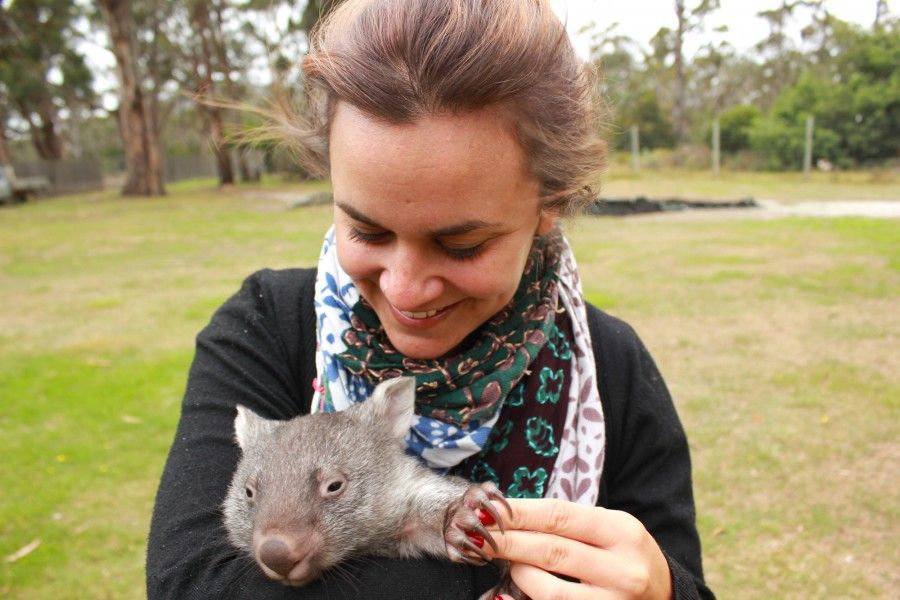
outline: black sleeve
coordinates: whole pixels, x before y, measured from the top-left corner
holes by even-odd
[[[217,311],[208,326],[199,334],[175,438],[162,475],[152,519],[147,552],[147,594],[149,599],[251,598],[255,599],[320,598],[475,598],[497,581],[494,568],[477,569],[436,559],[406,560],[367,557],[327,572],[322,580],[301,588],[289,588],[266,578],[252,560],[229,546],[222,523],[220,507],[240,454],[232,438],[236,403],[240,403],[269,418],[285,419],[308,412],[314,373],[315,327],[312,304],[314,275],[312,270],[262,271],[247,279],[240,290]]]
[[[624,511],[639,519],[655,539],[668,560],[672,576],[674,597],[678,600],[715,598],[703,581],[700,542],[696,527],[689,450],[686,436],[664,381],[653,360],[633,329],[625,323],[589,306],[588,314],[597,365],[599,386],[607,426],[607,449],[599,503],[608,508]]]

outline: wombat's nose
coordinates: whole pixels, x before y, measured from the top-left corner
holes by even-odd
[[[291,570],[302,558],[296,552],[292,552],[290,547],[286,541],[279,537],[270,537],[264,540],[259,548],[258,555],[260,562],[279,575],[287,577]]]

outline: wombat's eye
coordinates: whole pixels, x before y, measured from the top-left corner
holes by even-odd
[[[245,484],[245,495],[248,500],[253,500],[257,493],[256,487],[252,481],[247,481]]]
[[[347,479],[343,474],[337,473],[333,473],[322,477],[319,484],[319,493],[322,498],[329,499],[333,499],[343,495],[347,487]]]

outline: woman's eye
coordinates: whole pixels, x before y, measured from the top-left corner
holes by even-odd
[[[479,255],[485,246],[485,242],[481,242],[473,246],[461,247],[448,246],[438,241],[437,243],[441,251],[454,260],[458,260],[462,261],[475,258]],[[377,232],[367,231],[351,225],[348,230],[348,236],[350,240],[368,244],[378,244],[386,242],[391,233],[388,231],[379,231]]]
[[[386,232],[367,232],[354,227],[350,227],[348,235],[351,240],[366,243],[377,243],[384,240],[384,238],[389,234]]]
[[[483,242],[476,245],[464,248],[453,248],[455,247],[442,246],[444,252],[451,258],[455,260],[464,260],[476,258],[480,254],[484,247],[484,243]]]

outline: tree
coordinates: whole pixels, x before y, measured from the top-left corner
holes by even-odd
[[[682,143],[686,140],[690,124],[686,104],[686,97],[687,85],[684,52],[684,44],[685,36],[690,32],[701,28],[703,19],[706,15],[719,8],[720,0],[702,0],[693,8],[689,10],[683,0],[675,0],[675,9],[677,21],[677,27],[674,33],[674,42],[672,48],[675,75],[674,84],[674,114],[673,118],[677,140]]]
[[[876,29],[880,26],[882,22],[888,15],[888,9],[887,0],[877,0],[876,7],[876,14],[873,25],[873,28]]]
[[[199,44],[195,45],[193,58],[197,84],[196,91],[201,98],[213,98],[217,97],[215,78],[216,74],[230,81],[230,69],[227,64],[222,64],[225,60],[226,52],[222,45],[222,36],[211,19],[208,0],[191,0],[190,12],[191,32],[199,39]],[[231,157],[225,137],[225,127],[222,108],[218,104],[207,102],[200,102],[207,116],[213,149],[215,156],[220,185],[226,185],[234,182]]]
[[[1,107],[0,110],[0,165],[3,165],[11,163],[12,157],[9,147],[6,131],[7,123],[6,125],[7,116]]]
[[[723,152],[732,153],[748,149],[750,145],[750,132],[756,124],[762,117],[762,112],[754,105],[739,105],[730,108],[722,112],[719,117],[720,127],[720,144]]]
[[[757,86],[759,66],[748,57],[739,55],[733,46],[724,41],[717,44],[708,43],[700,48],[688,67],[688,82],[686,106],[691,122],[701,125],[696,134],[702,133],[702,143],[709,139],[706,125],[730,107],[754,102],[758,95]]]
[[[644,90],[638,97],[631,112],[631,122],[637,125],[640,130],[641,144],[642,148],[649,149],[664,147],[672,147],[676,144],[677,136],[672,123],[667,117],[665,112],[660,105],[656,94],[651,90]]]
[[[142,79],[136,53],[136,41],[132,5],[129,0],[98,0],[100,11],[109,31],[112,50],[116,60],[119,83],[119,98],[118,119],[126,165],[126,180],[122,190],[122,195],[164,195],[162,166],[158,128],[154,118],[152,104],[145,95],[142,84]]]
[[[8,118],[7,123],[15,118],[27,125],[27,130],[38,156],[47,160],[57,160],[63,158],[65,151],[61,125],[61,112],[67,112],[72,119],[77,119],[81,111],[92,106],[95,100],[92,88],[93,78],[82,56],[76,49],[74,43],[78,36],[73,23],[83,16],[78,6],[69,0],[30,0],[25,2],[0,3],[0,100],[4,104],[0,108]]]
[[[824,7],[824,0],[782,0],[781,5],[775,8],[758,12],[757,15],[765,20],[769,26],[769,35],[754,46],[758,54],[763,57],[759,87],[760,91],[759,102],[763,110],[768,110],[784,87],[792,85],[797,79],[812,63],[811,58],[815,52],[808,52],[794,44],[789,34],[789,27],[794,20],[799,9],[804,9],[813,13],[813,22],[802,28],[804,39],[809,39],[814,35],[816,20],[823,21],[827,14]],[[811,50],[815,51],[815,45]]]
[[[776,100],[770,115],[751,128],[750,139],[752,148],[770,158],[770,166],[780,168],[798,167],[802,155],[803,131],[807,114],[816,117],[815,141],[815,156],[845,167],[894,158],[900,154],[900,139],[895,133],[900,130],[900,72],[895,68],[900,62],[900,32],[896,26],[896,20],[870,32],[831,17],[830,23],[831,43],[836,52],[829,63],[804,72],[795,84],[784,88]]]

